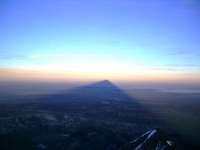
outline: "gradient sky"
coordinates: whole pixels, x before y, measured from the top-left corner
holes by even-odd
[[[177,80],[200,81],[200,2],[197,0],[168,0],[166,1],[156,0],[59,0],[0,0],[0,79],[35,77],[37,76],[43,78],[49,76],[54,78],[83,79],[97,78],[141,80]]]

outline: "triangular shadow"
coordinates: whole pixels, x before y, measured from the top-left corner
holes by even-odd
[[[66,107],[70,107],[70,105],[75,106],[73,105],[77,106],[77,109],[86,105],[92,107],[92,109],[97,109],[97,110],[102,113],[98,115],[103,116],[105,116],[110,111],[106,112],[101,112],[105,107],[114,110],[114,111],[124,115],[121,119],[127,120],[127,122],[135,122],[143,124],[149,124],[149,126],[157,124],[157,125],[161,123],[159,118],[157,118],[153,113],[152,115],[151,111],[140,103],[139,104],[139,100],[127,94],[122,90],[109,81],[108,80],[104,80],[102,81],[101,81],[90,84],[83,86],[78,87],[70,90],[64,91],[62,91],[56,94],[44,96],[37,98],[36,99],[37,102],[40,102],[48,104],[48,107],[52,107],[56,108],[57,107],[60,109],[66,109]],[[157,128],[159,126],[153,126],[153,128]],[[97,114],[93,114],[94,118]],[[102,110],[98,110],[100,107]],[[80,110],[75,110],[78,111]],[[132,118],[131,120],[129,119]]]
[[[101,81],[90,84],[83,86],[82,86],[65,91],[65,90],[55,94],[44,96],[37,98],[37,101],[46,102],[50,103],[53,102],[53,103],[58,102],[80,101],[83,102],[95,102],[100,101],[104,103],[111,102],[123,101],[124,102],[133,102],[137,103],[135,99],[129,96],[123,91],[115,85],[109,81],[108,80],[105,80]]]
[[[139,100],[135,98],[128,95],[114,84],[107,80],[102,81],[82,86],[69,90],[65,90],[55,94],[44,96],[39,97],[35,99],[35,103],[38,107],[46,112],[56,112],[56,114],[62,118],[65,116],[72,118],[73,122],[72,126],[69,127],[70,132],[69,145],[75,143],[78,138],[81,144],[86,144],[91,142],[100,147],[114,143],[116,145],[120,147],[137,137],[148,130],[160,127],[160,124],[164,124],[160,120],[145,107],[139,103]],[[95,133],[92,139],[88,138],[88,133]],[[96,140],[100,138],[102,140]],[[100,145],[99,142],[103,142]]]

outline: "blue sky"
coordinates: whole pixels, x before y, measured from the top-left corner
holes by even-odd
[[[197,0],[169,0],[165,1],[157,0],[95,0],[15,0],[1,0],[0,5],[0,67],[5,69],[22,69],[65,72],[82,73],[90,74],[96,72],[103,74],[109,72],[109,78],[114,74],[123,72],[123,76],[129,73],[129,77],[134,74],[157,74],[161,72],[173,75],[175,74],[190,75],[192,78],[199,75],[200,67],[200,44],[199,40],[200,30],[200,2]]]

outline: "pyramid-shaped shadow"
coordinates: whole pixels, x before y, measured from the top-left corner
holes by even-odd
[[[62,102],[73,101],[92,102],[101,101],[107,103],[107,102],[120,101],[128,102],[129,101],[136,102],[133,98],[129,96],[123,91],[116,86],[114,84],[107,80],[102,80],[104,81],[101,81],[87,85],[79,87],[66,91],[62,91],[53,95],[51,95],[40,98],[40,100],[50,102]]]
[[[157,128],[161,121],[145,107],[139,103],[137,99],[128,95],[122,90],[109,81],[105,80],[98,82],[94,83],[64,91],[51,95],[43,96],[37,99],[36,98],[37,102],[44,102],[44,106],[39,104],[39,106],[45,113],[50,110],[51,114],[53,112],[59,116],[61,123],[64,118],[64,127],[66,122],[65,117],[70,118],[68,121],[70,133],[70,137],[68,141],[68,145],[72,145],[78,141],[80,142],[77,146],[81,145],[82,147],[86,146],[93,147],[90,149],[97,149],[95,148],[102,149],[107,146],[107,147],[115,145],[117,149],[138,136],[150,129]]]
[[[40,103],[40,102],[48,104],[48,107],[57,110],[61,109],[70,111],[70,107],[77,107],[72,111],[78,112],[87,105],[87,109],[91,109],[91,113],[95,118],[102,117],[112,118],[118,120],[116,119],[121,119],[124,121],[140,124],[147,125],[151,128],[157,128],[163,122],[149,110],[150,109],[140,103],[138,99],[127,94],[122,90],[109,81],[106,80],[101,81],[71,89],[72,90],[67,90],[51,95],[44,96],[34,99]],[[120,117],[111,115],[117,113],[123,115]],[[84,109],[81,113],[89,111]],[[113,110],[112,112],[109,110]],[[58,107],[58,109],[55,108]],[[141,131],[144,132],[146,131]]]
[[[103,81],[98,82],[84,86],[73,89],[70,94],[72,94],[79,95],[80,97],[87,98],[94,98],[91,100],[98,101],[129,101],[133,99],[130,97],[116,86],[114,84],[107,80],[103,80]],[[84,100],[88,100],[90,99],[86,99]]]
[[[135,98],[127,94],[122,90],[109,81],[108,80],[104,80],[102,81],[101,81],[71,89],[71,90],[62,91],[58,93],[51,95],[44,96],[37,98],[36,99],[37,102],[40,102],[48,104],[52,104],[53,107],[57,106],[62,107],[60,106],[66,107],[70,107],[70,105],[75,105],[78,107],[76,108],[86,105],[84,104],[89,105],[93,107],[92,109],[96,108],[98,110],[99,106],[104,107],[113,108],[117,111],[123,112],[124,113],[129,117],[133,119],[131,122],[136,122],[144,124],[154,124],[156,121],[159,125],[161,120],[154,115],[153,115],[149,109],[141,104],[138,99]],[[139,118],[144,118],[142,119]]]

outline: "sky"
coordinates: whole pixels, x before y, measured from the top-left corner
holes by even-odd
[[[200,2],[197,0],[169,0],[165,1],[157,0],[41,0],[0,0],[0,80],[23,79],[60,79],[79,80],[100,79],[154,81],[171,81],[200,82],[200,29]]]

